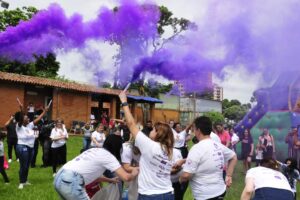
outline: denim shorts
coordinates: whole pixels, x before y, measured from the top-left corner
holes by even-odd
[[[54,181],[54,185],[55,189],[61,198],[61,199],[72,200],[88,200],[89,198],[85,190],[85,185],[84,180],[82,176],[76,172],[69,170],[62,169],[60,170],[59,170],[56,176]]]

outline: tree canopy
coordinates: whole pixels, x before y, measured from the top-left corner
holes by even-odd
[[[223,124],[224,120],[225,120],[223,115],[222,114],[222,113],[211,111],[212,112],[208,112],[204,113],[204,116],[206,116],[210,118],[213,124],[215,124],[217,122],[222,122]]]
[[[45,55],[34,55],[34,59],[32,62],[26,63],[16,60],[9,60],[6,58],[0,57],[0,71],[15,73],[26,75],[45,77],[51,78],[55,78],[57,77],[60,64],[56,59],[56,55],[52,52],[50,52]],[[35,14],[39,11],[34,7],[25,7],[21,8],[17,8],[13,10],[5,10],[0,12],[0,32],[5,31],[7,27],[12,26],[16,26],[22,21],[30,20],[34,14]]]
[[[251,107],[251,103],[243,104],[238,100],[235,99],[233,100],[224,99],[222,102],[222,106],[223,112],[224,117],[235,122],[237,122],[241,120],[247,113]]]

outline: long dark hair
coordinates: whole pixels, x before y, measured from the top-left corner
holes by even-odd
[[[159,142],[161,146],[163,151],[167,154],[170,160],[172,159],[173,153],[174,136],[172,130],[168,124],[162,123],[159,122],[154,125],[154,127],[157,133],[155,138],[154,141]]]
[[[115,156],[118,161],[121,162],[121,154],[122,144],[122,140],[121,136],[115,135],[116,134],[112,134],[108,136],[104,142],[103,147],[105,149]]]
[[[248,137],[247,135],[248,138],[253,140],[250,130],[250,129],[245,129],[241,134],[240,136],[241,140],[245,138],[246,138],[245,131],[247,130],[248,132]]]

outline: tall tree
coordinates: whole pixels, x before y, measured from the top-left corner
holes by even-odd
[[[38,10],[34,7],[23,7],[20,9],[21,8],[17,8],[14,10],[5,10],[0,12],[0,31],[4,31],[8,26],[14,26],[18,25],[21,20],[24,21],[26,21],[32,18],[32,16],[38,12]]]
[[[34,55],[34,60],[29,63],[23,63],[19,61],[15,60],[9,60],[5,58],[0,58],[0,71],[35,76],[54,78],[57,77],[60,64],[56,59],[55,53],[50,52],[45,55]],[[7,27],[12,26],[16,26],[22,21],[26,21],[31,19],[33,15],[39,11],[34,7],[24,7],[22,8],[17,8],[14,10],[5,10],[0,12],[0,32],[5,31]]]
[[[215,124],[217,122],[222,122],[223,124],[224,120],[224,115],[223,117],[222,113],[211,111],[212,112],[208,112],[204,113],[204,116],[206,116],[210,118],[213,124]]]

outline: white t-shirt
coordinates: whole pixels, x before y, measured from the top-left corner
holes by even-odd
[[[232,144],[234,141],[235,143],[239,141],[239,136],[238,138],[237,134],[233,133],[232,138],[231,136],[231,140]]]
[[[111,153],[106,150],[102,148],[92,148],[83,152],[83,153],[76,157],[72,160],[65,164],[62,168],[63,169],[71,170],[78,173],[83,176],[85,182],[85,186],[92,182],[96,179],[103,175],[104,171],[108,169],[109,170],[113,172],[114,171],[115,171],[122,166],[120,164],[117,160]]]
[[[287,179],[286,178],[281,172],[268,168],[259,166],[259,167],[252,168],[247,171],[246,178],[253,178],[255,190],[258,189],[266,187],[279,189],[283,189],[287,190],[292,191]]]
[[[68,134],[66,130],[67,129],[61,128],[63,129],[57,128],[53,128],[51,132],[50,138],[53,139],[63,136],[67,137],[68,139]],[[62,146],[66,143],[66,139],[62,139],[54,141],[53,141],[51,145],[51,148],[57,148]]]
[[[184,131],[182,131],[179,133],[175,132],[177,131],[173,132],[174,138],[174,147],[176,148],[180,148],[185,146],[186,136],[187,138],[187,133],[184,129]]]
[[[234,152],[225,146],[218,142],[216,142],[211,139],[204,139],[192,147],[188,155],[183,171],[188,173],[193,174],[190,182],[194,198],[197,200],[207,199],[215,197],[224,193],[226,189],[226,186],[223,179],[223,169],[226,162],[235,156]]]
[[[4,146],[3,141],[0,141],[0,156],[4,156]]]
[[[29,147],[33,148],[36,137],[35,133],[33,129],[34,129],[34,124],[35,123],[31,122],[25,126],[23,124],[20,128],[18,124],[16,126],[16,131],[18,139],[18,144],[23,145],[29,146]]]
[[[122,163],[129,164],[134,163],[138,164],[140,159],[140,155],[135,155],[133,152],[133,147],[131,143],[129,142],[125,142],[124,144],[123,142],[122,148],[121,159]]]
[[[90,117],[91,120],[95,120],[95,115],[91,114]]]
[[[173,149],[173,158],[172,158],[174,162],[176,162],[182,159],[183,159],[183,158],[180,151],[177,149]],[[174,183],[179,182],[179,178],[181,175],[183,171],[182,170],[176,173],[177,174],[172,174],[171,177],[171,182]]]
[[[92,127],[91,127],[88,129],[87,130],[84,126],[82,129],[82,130],[84,134],[84,137],[89,138],[91,137],[92,133],[91,134],[92,130]]]
[[[256,159],[258,160],[262,160],[263,158],[263,150],[256,150]]]
[[[138,178],[138,182],[139,184],[138,188],[138,192],[145,195],[158,194],[168,193],[173,191],[170,175],[173,164],[173,161],[169,159],[167,155],[162,149],[159,143],[152,140],[146,136],[141,132],[139,132],[136,137],[135,141],[135,145],[139,148],[141,152],[141,156],[139,164],[140,170]]]
[[[92,139],[91,143],[91,147],[102,147],[105,140],[105,138],[106,138],[104,133],[100,133],[96,131],[93,132],[91,137],[96,139],[96,140],[100,145],[101,146],[97,146],[96,143],[95,144]]]
[[[221,143],[221,141],[218,135],[213,132],[211,132],[210,135],[210,137],[213,141]]]
[[[33,106],[28,106],[28,112],[30,113],[34,113],[35,109],[35,107]]]

